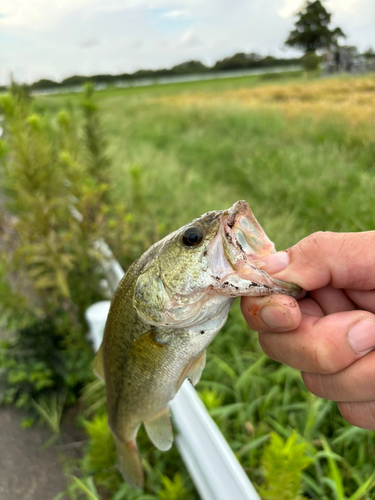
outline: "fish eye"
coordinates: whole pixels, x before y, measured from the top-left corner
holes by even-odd
[[[199,245],[202,241],[203,239],[203,231],[201,227],[199,226],[190,226],[184,233],[182,237],[183,244],[188,247],[195,247]]]

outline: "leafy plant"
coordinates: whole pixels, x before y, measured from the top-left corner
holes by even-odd
[[[109,200],[109,161],[106,155],[106,145],[100,126],[97,107],[93,99],[92,86],[87,86],[82,106],[84,112],[81,118],[76,110],[62,109],[55,118],[46,113],[34,113],[27,101],[11,95],[2,96],[0,106],[5,117],[5,128],[6,152],[2,161],[3,187],[8,195],[7,208],[14,216],[14,226],[20,240],[6,263],[20,279],[28,282],[45,314],[59,307],[69,311],[73,322],[82,320],[83,310],[102,295],[100,284],[102,276],[99,271],[99,266],[104,257],[96,250],[95,243],[105,236],[110,241],[115,229],[122,234],[121,241],[126,238],[128,224],[124,205],[110,205]]]
[[[164,489],[158,492],[158,498],[161,500],[183,500],[187,498],[188,490],[184,487],[181,475],[180,473],[176,473],[172,480],[165,476],[162,477],[162,481]]]
[[[81,465],[83,473],[94,476],[98,485],[104,486],[115,492],[122,482],[121,475],[116,467],[117,462],[116,447],[107,422],[107,412],[94,416],[93,420],[84,422],[84,426],[89,438],[84,457]]]
[[[293,432],[289,438],[284,442],[282,438],[275,433],[271,433],[270,442],[264,451],[262,456],[261,463],[266,484],[261,486],[259,490],[261,495],[264,500],[298,500],[302,498],[299,494],[301,489],[302,470],[312,463],[312,459],[306,456],[306,444],[302,443],[297,443],[297,432]]]
[[[224,396],[223,394],[219,394],[214,390],[205,389],[201,391],[200,390],[199,395],[201,399],[204,404],[208,409],[215,408],[222,406],[222,405],[224,401]]]
[[[98,242],[105,237],[116,250],[121,244],[124,251],[131,246],[131,238],[127,238],[130,219],[126,217],[126,205],[111,204],[109,189],[109,159],[96,105],[93,96],[93,86],[87,85],[81,107],[69,106],[53,115],[37,105],[34,112],[34,103],[19,90],[0,97],[0,108],[5,118],[5,138],[1,143],[1,187],[6,193],[6,211],[1,204],[0,209],[14,237],[10,246],[4,238],[0,238],[0,251],[3,261],[0,265],[0,291],[5,290],[0,304],[5,312],[1,318],[12,328],[17,317],[18,325],[28,324],[26,330],[20,329],[14,340],[3,343],[0,364],[4,378],[4,390],[0,398],[4,403],[14,403],[20,408],[31,408],[31,400],[66,389],[67,393],[66,404],[74,402],[78,391],[90,378],[92,351],[85,341],[86,327],[84,320],[84,310],[94,302],[101,299],[106,292],[100,265],[105,258],[98,249]],[[23,296],[14,292],[17,288],[27,291]]]
[[[33,324],[18,331],[13,340],[3,341],[0,350],[0,356],[1,384],[0,403],[9,404],[15,404],[17,408],[27,409],[35,414],[33,400],[38,401],[42,396],[49,397],[64,394],[66,398],[66,403],[71,404],[75,401],[83,384],[92,378],[91,367],[92,352],[90,347],[85,341],[80,330],[72,327],[66,314],[61,313],[41,320],[35,320]]]
[[[38,402],[34,401],[34,405],[37,412],[41,418],[49,427],[53,434],[49,440],[45,443],[44,443],[42,448],[46,448],[52,444],[59,438],[61,443],[61,437],[60,426],[65,400],[65,395],[62,395],[59,397],[55,394],[48,399],[44,397],[40,397]]]

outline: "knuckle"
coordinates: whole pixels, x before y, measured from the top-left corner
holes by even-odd
[[[325,246],[331,234],[333,234],[329,232],[320,231],[313,233],[308,236],[300,241],[296,246],[302,254],[306,254],[306,252],[310,252],[311,250],[315,251],[316,247],[321,248]]]
[[[334,358],[331,353],[331,349],[327,349],[325,345],[320,343],[316,343],[313,347],[313,360],[315,368],[314,371],[322,375],[334,373],[336,370],[334,366],[333,367],[334,362]]]
[[[291,259],[293,260],[305,262],[314,267],[320,267],[320,259],[318,262],[316,258],[318,254],[319,255],[324,254],[328,248],[332,249],[332,243],[330,242],[333,233],[329,232],[320,231],[311,234],[300,241],[293,247],[289,250],[291,253]]]

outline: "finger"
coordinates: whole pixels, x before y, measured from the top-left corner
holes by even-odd
[[[313,316],[318,318],[322,318],[325,315],[322,309],[316,301],[314,301],[311,297],[307,297],[302,300],[298,301],[298,304],[301,311],[302,317],[306,315]]]
[[[356,304],[359,308],[375,313],[375,290],[363,291],[365,290],[345,290],[345,292],[351,301]]]
[[[366,354],[367,350],[375,347],[375,314],[363,311],[348,311],[329,315],[320,318],[303,313],[300,326],[293,331],[285,333],[259,332],[259,340],[262,348],[267,355],[273,359],[305,372],[321,374],[331,374],[342,370]]]
[[[265,263],[264,270],[278,279],[295,283],[308,291],[318,289],[330,284],[335,288],[370,290],[375,288],[375,267],[373,263],[373,250],[375,243],[375,231],[358,233],[337,233],[321,232],[315,233],[305,238],[285,252],[280,252],[261,258]]]
[[[246,321],[251,328],[256,331],[274,331],[272,332],[293,330],[299,326],[301,319],[301,312],[295,299],[284,295],[272,295],[264,297],[242,297],[241,304],[241,309]]]
[[[325,286],[325,287],[309,292],[309,296],[317,303],[318,303],[325,315],[340,312],[353,310],[357,309],[354,303],[350,299],[344,290],[340,289],[334,288],[330,285]]]
[[[343,370],[337,373],[330,375],[322,375],[303,372],[302,377],[306,386],[310,392],[322,398],[338,402],[356,402],[375,401],[375,351],[372,351]]]
[[[375,401],[371,401],[369,402],[348,402],[338,403],[338,408],[344,419],[353,425],[365,429],[375,431]]]

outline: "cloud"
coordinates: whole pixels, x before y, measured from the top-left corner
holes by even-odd
[[[48,22],[56,18],[63,13],[73,8],[87,4],[91,1],[89,0],[58,0],[58,2],[42,0],[3,0],[1,7],[2,13],[4,16],[0,21],[0,25],[7,26],[25,26],[37,28],[47,26]]]
[[[283,18],[287,18],[292,17],[298,12],[302,9],[306,2],[302,0],[284,0],[284,5],[278,10],[278,14]]]
[[[184,33],[181,38],[178,44],[181,48],[190,48],[195,47],[201,45],[201,40],[199,36],[196,33],[194,29],[190,29]]]
[[[86,48],[91,48],[96,46],[100,43],[99,39],[95,38],[90,38],[78,44],[79,47]]]
[[[189,12],[185,10],[171,10],[173,11],[168,11],[163,14],[162,13],[162,17],[174,19],[190,19],[191,17]]]
[[[237,52],[257,52],[262,54],[285,55],[284,42],[294,23],[293,15],[304,5],[302,0],[189,0],[2,0],[0,23],[2,39],[2,49],[0,71],[0,83],[7,82],[10,71],[14,71],[15,77],[21,81],[32,81],[42,78],[60,79],[73,74],[123,73],[145,68],[169,67],[191,59],[198,59],[207,64]],[[373,23],[375,16],[375,0],[326,0],[325,5],[332,14],[332,26],[340,26],[348,36],[347,43],[358,45],[362,50],[374,44]]]

